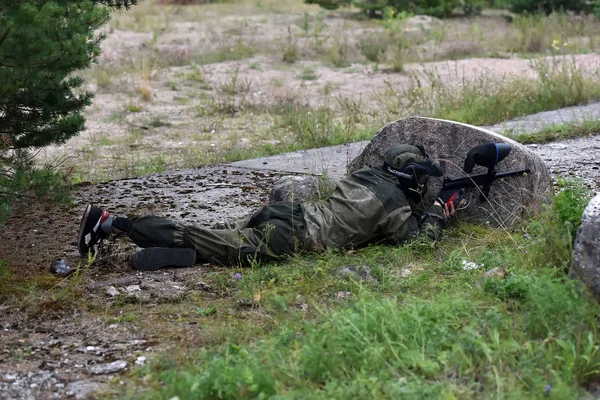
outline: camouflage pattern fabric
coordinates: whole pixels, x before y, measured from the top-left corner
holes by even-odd
[[[313,250],[344,247],[359,247],[369,243],[380,242],[389,242],[399,244],[423,232],[433,240],[438,240],[445,225],[442,207],[432,206],[423,214],[415,213],[401,188],[395,176],[378,167],[361,169],[339,182],[329,199],[321,203],[309,203],[303,204],[305,222],[308,234],[303,248]]]
[[[423,232],[434,240],[439,240],[445,224],[442,207],[432,206],[423,214],[414,212],[395,176],[379,167],[363,169],[340,181],[332,194],[326,201],[315,203],[303,203],[281,202],[266,206],[245,220],[216,225],[212,228],[183,224],[161,217],[149,216],[132,219],[128,236],[141,247],[186,247],[195,249],[199,261],[227,265],[246,265],[254,261],[260,262],[280,259],[284,256],[302,251],[314,251],[344,247],[357,247],[376,242],[388,242],[399,244]]]

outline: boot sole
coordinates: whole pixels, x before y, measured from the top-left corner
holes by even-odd
[[[78,251],[82,257],[88,257],[89,248],[85,244],[83,233],[88,222],[89,215],[92,209],[92,205],[87,205],[81,220],[78,235],[78,246],[77,244]]]
[[[167,267],[189,267],[194,265],[196,261],[196,253],[194,249],[188,248],[151,247],[140,250],[132,256],[130,262],[132,267],[137,270],[146,271],[155,271]]]

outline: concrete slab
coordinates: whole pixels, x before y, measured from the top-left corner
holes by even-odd
[[[360,154],[369,141],[362,141],[353,143],[327,147],[304,150],[272,156],[263,158],[240,161],[228,164],[235,167],[259,170],[269,170],[281,172],[298,173],[317,175],[326,175],[331,178],[335,179],[339,179],[345,176],[347,172],[347,166],[354,158]]]
[[[561,124],[572,122],[582,122],[586,120],[600,118],[600,103],[593,103],[586,105],[569,107],[551,111],[542,112],[518,118],[495,125],[485,127],[485,128],[504,135],[509,136],[516,133],[535,132],[539,131],[546,127]]]

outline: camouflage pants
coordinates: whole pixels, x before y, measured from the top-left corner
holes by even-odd
[[[285,256],[301,250],[305,232],[304,220],[301,205],[288,202],[279,202],[265,207],[241,223],[231,223],[211,228],[193,225],[182,224],[163,217],[149,216],[135,218],[131,219],[131,228],[127,235],[133,242],[142,247],[178,247],[195,248],[198,262],[207,262],[225,265],[246,265],[253,261],[267,261],[279,259]]]

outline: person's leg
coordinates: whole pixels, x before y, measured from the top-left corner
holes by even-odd
[[[183,224],[160,217],[148,216],[129,220],[130,228],[127,232],[127,236],[135,243],[141,247],[193,248],[196,252],[197,262],[206,262],[225,265],[246,265],[253,261],[266,261],[278,259],[283,255],[292,253],[298,248],[296,239],[290,223],[276,219],[265,221],[258,225],[241,229],[212,229],[200,226]],[[158,255],[155,251],[148,254]]]
[[[83,237],[92,236],[92,242],[88,241],[86,252],[80,251],[83,255],[100,240],[112,233],[125,233],[135,243],[144,248],[193,249],[199,261],[230,265],[235,264],[246,264],[253,260],[262,261],[276,259],[285,254],[289,254],[297,250],[304,234],[304,227],[301,209],[298,205],[279,203],[264,208],[252,216],[243,229],[211,229],[199,226],[182,224],[163,217],[148,216],[129,219],[125,218],[115,217],[96,207],[88,206],[80,227],[80,243]],[[165,250],[164,254],[155,249],[144,252],[140,257],[131,260],[139,262],[140,269],[156,269],[169,265],[184,265],[190,262],[190,252],[184,250],[176,252]],[[175,264],[164,264],[170,260],[181,261]],[[93,214],[93,219],[87,216]],[[146,260],[152,264],[146,265]]]
[[[282,202],[263,208],[248,218],[228,229],[212,229],[200,226],[183,224],[161,217],[143,217],[131,219],[126,222],[117,218],[113,224],[121,229],[125,228],[130,239],[143,248],[153,246],[195,248],[198,262],[207,262],[228,265],[245,265],[253,261],[266,261],[278,259],[284,255],[296,252],[303,242],[304,230],[304,222],[300,205],[288,202]]]

